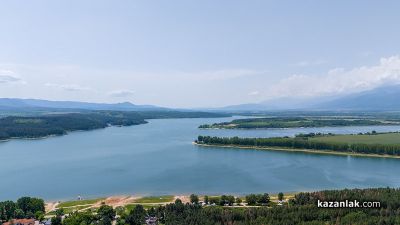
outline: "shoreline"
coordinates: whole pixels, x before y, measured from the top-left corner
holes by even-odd
[[[86,130],[74,130],[66,131],[65,133],[61,134],[52,134],[44,136],[38,137],[12,137],[5,139],[0,139],[0,143],[15,140],[41,140],[54,137],[61,137],[66,136],[72,133],[86,132],[105,129],[112,127],[125,127],[136,126],[145,124],[150,123],[146,121],[146,123],[135,124],[129,125],[111,125],[104,127]]]
[[[299,152],[313,154],[337,155],[344,156],[364,157],[381,158],[387,158],[400,159],[400,156],[392,155],[367,154],[358,153],[346,152],[338,152],[326,150],[300,149],[291,148],[273,147],[267,147],[249,146],[227,145],[217,145],[205,144],[201,144],[194,142],[191,143],[193,144],[202,147],[213,147],[226,148],[247,149],[257,150],[272,151],[293,152]]]
[[[203,130],[267,130],[274,129],[278,130],[291,129],[298,129],[317,128],[324,128],[335,127],[333,128],[340,127],[359,127],[378,126],[376,127],[382,126],[386,127],[387,126],[400,126],[400,123],[396,123],[398,124],[387,124],[367,125],[357,125],[337,126],[321,126],[301,127],[266,127],[246,128],[239,128],[234,126],[228,127],[214,127],[202,128],[198,127],[198,129]]]
[[[96,198],[90,198],[79,200],[64,200],[66,201],[57,200],[45,201],[45,212],[48,216],[56,210],[62,208],[65,210],[78,211],[83,211],[101,206],[103,203],[110,206],[114,208],[119,207],[128,207],[134,205],[141,205],[151,207],[155,207],[161,205],[166,205],[172,203],[174,203],[176,199],[180,199],[184,203],[190,203],[190,195],[186,194],[175,194],[173,195],[162,195],[158,196],[144,195],[110,195],[106,197]],[[297,192],[284,192],[285,199],[289,200],[290,199],[294,198],[295,195],[302,191]],[[278,193],[270,193],[271,201],[277,201],[278,197]],[[198,196],[201,201],[206,195],[200,194]],[[239,198],[245,198],[245,195],[232,195]],[[149,202],[144,202],[141,200],[147,198],[151,198]],[[210,197],[218,197],[222,195],[208,195]],[[65,206],[60,206],[64,204],[68,204]],[[163,199],[168,198],[170,199]]]
[[[2,142],[6,142],[14,140],[40,140],[49,138],[54,137],[59,137],[67,135],[68,133],[66,134],[59,134],[61,135],[56,134],[48,135],[40,137],[13,137],[5,139],[0,140],[0,144]],[[74,132],[76,131],[71,131]]]

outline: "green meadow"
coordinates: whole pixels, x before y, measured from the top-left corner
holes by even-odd
[[[342,143],[353,144],[357,143],[364,144],[400,144],[400,133],[382,133],[384,134],[368,135],[341,135],[325,136],[321,136],[310,138],[310,140],[315,141],[331,143]]]

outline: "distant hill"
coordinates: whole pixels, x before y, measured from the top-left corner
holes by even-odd
[[[396,85],[392,86],[387,86],[381,87],[371,90],[345,96],[337,99],[314,105],[313,108],[321,109],[325,109],[348,110],[379,110],[377,111],[386,110],[400,110],[400,85]]]
[[[86,102],[64,101],[54,101],[34,99],[27,99],[5,98],[0,98],[0,109],[7,110],[15,110],[22,109],[22,110],[34,108],[53,109],[71,109],[94,110],[111,110],[128,111],[133,110],[137,111],[160,110],[167,109],[159,107],[150,105],[136,105],[129,102],[117,103],[113,104],[105,103],[90,103]]]
[[[333,98],[315,98],[311,99],[297,98],[292,98],[287,97],[283,98],[279,98],[271,100],[264,101],[259,103],[233,105],[220,108],[216,110],[228,111],[247,112],[251,111],[255,112],[262,111],[271,111],[292,110],[307,109],[312,108],[313,105],[320,103]]]
[[[283,110],[327,110],[331,111],[340,110],[360,110],[377,111],[400,110],[400,85],[394,85],[390,86],[384,86],[371,90],[343,96],[334,96],[313,98],[309,99],[289,98],[282,98],[251,104],[245,104],[228,106],[216,109],[214,110],[231,111],[260,111]]]
[[[284,110],[327,110],[331,111],[340,110],[389,111],[387,110],[395,111],[400,110],[400,85],[393,85],[391,86],[384,86],[371,90],[343,96],[339,96],[321,97],[309,99],[291,98],[282,98],[251,104],[245,104],[228,106],[219,108],[205,109],[196,109],[203,111],[225,111],[246,112]],[[129,102],[117,103],[113,104],[107,103],[95,103],[68,101],[55,101],[31,99],[0,98],[0,110],[5,111],[28,111],[34,109],[47,110],[45,109],[58,110],[105,110],[128,111],[172,110],[171,109],[148,105],[136,105]],[[187,111],[184,109],[179,109],[179,111]]]

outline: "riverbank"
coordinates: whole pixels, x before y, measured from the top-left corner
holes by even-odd
[[[365,154],[348,152],[338,152],[326,150],[322,150],[302,149],[289,148],[275,147],[269,147],[249,146],[227,145],[217,145],[205,144],[201,144],[194,142],[192,142],[194,145],[202,147],[213,147],[226,148],[247,149],[259,150],[276,151],[294,152],[298,152],[314,154],[336,155],[345,156],[363,157],[384,158],[391,158],[400,159],[400,156],[390,155],[369,154]]]
[[[3,142],[7,142],[13,140],[40,140],[49,138],[54,137],[58,137],[63,136],[68,134],[67,132],[66,134],[62,134],[58,135],[55,134],[49,135],[38,137],[13,137],[5,139],[1,139],[0,142],[0,143]],[[70,131],[73,132],[80,132],[78,131]]]
[[[63,202],[59,201],[53,201],[45,202],[45,210],[47,217],[51,217],[55,215],[55,211],[61,209],[67,214],[76,211],[80,212],[87,211],[99,208],[101,205],[105,204],[110,206],[114,208],[121,207],[128,209],[135,207],[135,205],[142,205],[144,208],[148,208],[162,206],[173,203],[179,198],[183,203],[190,203],[190,196],[186,195],[176,195],[154,196],[119,195],[118,195],[101,198],[80,200],[67,201]],[[287,192],[289,193],[284,193],[284,198],[287,202],[289,199],[293,199],[296,193],[292,192]],[[278,202],[278,194],[271,194],[270,198],[272,202]],[[234,196],[241,199],[245,203],[245,196]],[[204,196],[203,195],[199,196],[199,201],[204,201]],[[246,207],[246,203],[239,206],[237,205],[234,207]],[[221,196],[212,196],[212,195],[208,198],[217,198]]]

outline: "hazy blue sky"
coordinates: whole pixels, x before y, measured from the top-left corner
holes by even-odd
[[[199,1],[181,0],[139,1],[39,0],[33,1],[11,0],[0,0],[0,97],[41,98],[55,100],[74,100],[100,102],[130,101],[134,103],[178,107],[210,107],[262,101],[282,97],[309,97],[342,94],[368,89],[388,83],[397,83],[400,79],[400,28],[400,1],[337,0],[333,1],[301,1],[203,0]]]

